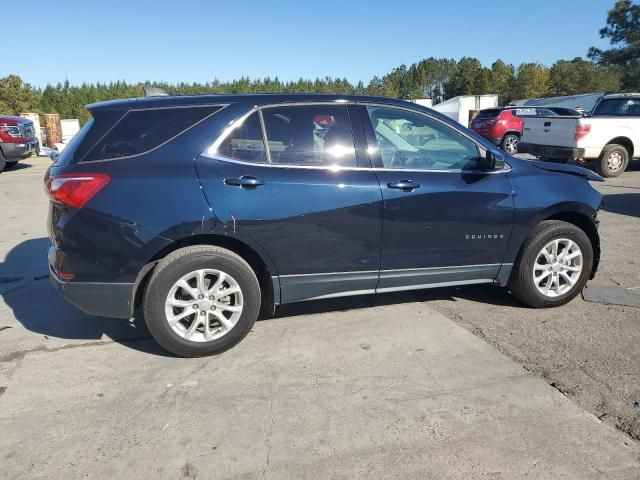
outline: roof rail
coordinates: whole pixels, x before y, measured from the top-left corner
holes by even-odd
[[[168,96],[171,95],[161,88],[149,86],[144,86],[143,89],[145,98],[146,97]]]

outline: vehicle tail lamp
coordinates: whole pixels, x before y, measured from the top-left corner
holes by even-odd
[[[103,188],[110,182],[110,177],[105,174],[76,174],[69,174],[53,175],[47,174],[45,178],[45,187],[48,195],[53,202],[74,208],[81,208]]]
[[[577,141],[583,139],[590,133],[591,129],[591,125],[585,124],[580,124],[575,127],[574,140]]]

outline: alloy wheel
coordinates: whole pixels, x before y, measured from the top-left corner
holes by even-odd
[[[615,152],[611,152],[607,159],[607,165],[609,169],[612,173],[618,172],[622,167],[624,163],[624,159],[622,154],[617,151],[613,151]]]
[[[550,241],[538,254],[535,261],[533,269],[533,278],[535,286],[540,293],[547,297],[558,297],[567,293],[575,286],[579,279],[583,268],[583,256],[579,246],[573,241],[565,238],[561,238]]]
[[[242,313],[243,307],[243,297],[241,288],[235,279],[230,275],[222,271],[213,269],[201,269],[189,273],[181,277],[170,289],[165,302],[165,311],[166,319],[173,331],[184,339],[195,342],[208,342],[219,338],[227,334],[237,323]]]
[[[504,143],[505,149],[507,153],[512,154],[517,153],[519,140],[516,136],[510,136],[508,137],[507,137]]]

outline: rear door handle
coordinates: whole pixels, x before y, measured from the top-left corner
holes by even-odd
[[[402,180],[398,182],[391,182],[387,184],[388,188],[398,189],[404,192],[411,192],[416,189],[420,188],[420,185],[416,183],[409,180]]]
[[[224,179],[224,184],[231,186],[235,186],[246,189],[252,189],[262,185],[264,185],[264,181],[259,180],[254,177],[250,176],[242,176],[238,178],[230,178]]]

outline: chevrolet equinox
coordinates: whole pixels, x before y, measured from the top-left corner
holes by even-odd
[[[160,345],[176,355],[188,357],[218,353],[238,343],[251,329],[261,310],[269,311],[279,304],[342,296],[472,284],[493,284],[508,288],[517,299],[532,307],[552,307],[571,301],[595,273],[600,255],[597,214],[602,197],[588,182],[602,178],[577,166],[521,160],[507,155],[490,142],[434,111],[405,101],[372,97],[283,94],[275,95],[219,95],[151,97],[89,104],[92,116],[47,172],[45,183],[50,200],[50,276],[55,289],[84,312],[98,316],[129,318],[141,306],[148,329]]]

